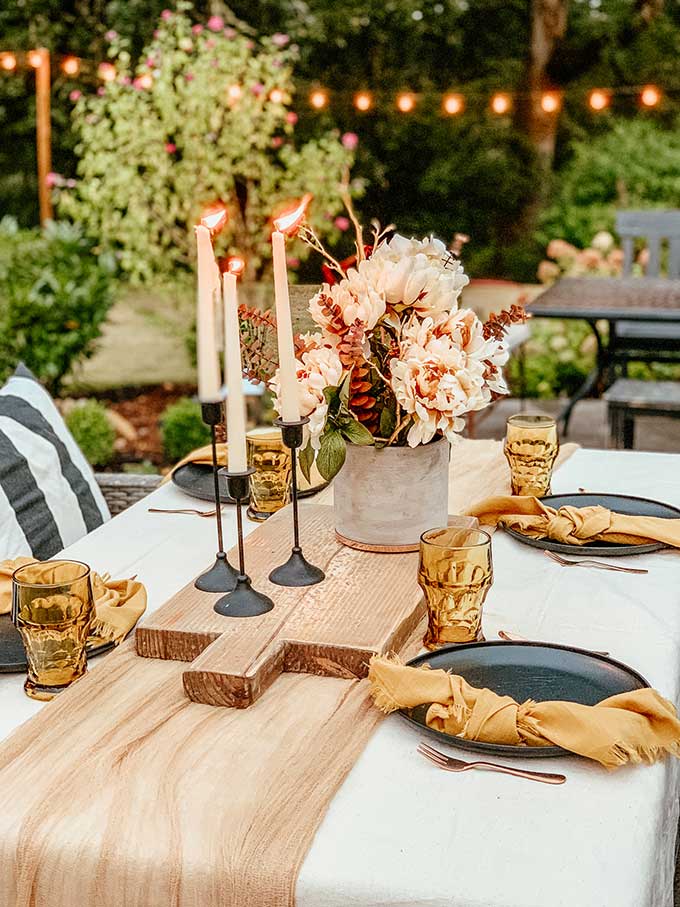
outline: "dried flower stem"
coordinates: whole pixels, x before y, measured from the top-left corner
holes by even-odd
[[[349,188],[349,170],[347,167],[343,174],[340,196],[348,213],[355,230],[357,259],[357,264],[365,259],[364,243],[363,234],[363,228],[358,219],[353,205]]]
[[[336,272],[343,278],[346,276],[345,272],[339,262],[325,250],[320,240],[313,230],[308,224],[304,223],[298,230],[298,238],[315,251],[322,255]]]

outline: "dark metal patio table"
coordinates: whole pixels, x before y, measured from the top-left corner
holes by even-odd
[[[539,295],[526,309],[535,317],[586,320],[595,334],[597,345],[597,359],[596,366],[559,415],[566,436],[572,411],[577,402],[597,390],[605,389],[614,379],[612,364],[616,348],[617,322],[654,322],[653,335],[668,332],[668,342],[674,347],[673,340],[680,337],[680,333],[677,326],[680,322],[680,280],[657,278],[563,278]],[[608,342],[604,340],[596,322],[605,320],[609,323]],[[680,338],[676,347],[680,354]]]

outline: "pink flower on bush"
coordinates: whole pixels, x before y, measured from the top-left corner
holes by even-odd
[[[158,39],[160,36],[160,30],[156,29],[153,33],[153,37],[154,39]]]
[[[73,102],[75,102],[81,97],[82,93],[79,89],[73,89],[69,94],[69,100]]]
[[[277,47],[285,47],[289,43],[290,39],[289,35],[284,33],[275,33],[271,39],[273,44]]]
[[[224,36],[228,39],[232,39],[236,37],[237,31],[233,28],[229,27],[225,27],[223,31]]]
[[[211,38],[208,38],[205,43],[206,48],[211,49],[213,49],[216,45],[215,39]]]
[[[223,29],[224,25],[224,21],[221,16],[216,15],[212,15],[208,20],[207,25],[208,29],[214,32],[217,32]]]
[[[279,136],[276,136],[272,138],[271,142],[271,146],[276,149],[280,148],[283,144],[283,138]]]
[[[118,38],[118,34],[115,30],[111,29],[105,33],[105,38],[109,43],[114,41]]]
[[[550,241],[547,247],[546,253],[548,257],[557,260],[559,259],[574,260],[578,254],[578,249],[573,245],[562,239],[555,239]]]
[[[105,92],[105,87],[103,86],[99,86],[97,90],[97,95],[101,97],[102,96],[104,96]]]
[[[48,188],[52,188],[58,185],[63,181],[61,175],[55,172],[48,172],[45,178],[45,182]]]
[[[645,270],[649,263],[649,248],[644,248],[639,253],[636,260],[643,270]]]
[[[350,225],[350,221],[347,217],[340,215],[335,218],[334,223],[335,227],[343,232],[349,229]]]
[[[251,39],[248,39],[245,43],[245,45],[248,50],[252,50],[255,46],[255,42]]]
[[[259,96],[264,92],[265,88],[263,84],[258,82],[253,85],[251,90],[254,95]]]
[[[540,262],[537,271],[537,277],[541,283],[550,283],[559,278],[561,272],[558,264],[552,261],[544,260]]]
[[[204,27],[200,24],[196,24],[194,25],[193,25],[191,30],[194,35],[198,35],[202,33]]]
[[[297,268],[300,264],[300,258],[292,256],[288,256],[286,260],[289,267],[293,268]]]
[[[121,84],[128,86],[132,84],[132,81],[130,77],[131,76],[123,75],[120,80]]]
[[[186,82],[190,82],[194,80],[194,74],[190,72],[187,72],[184,77]]]
[[[164,9],[161,13],[161,19],[165,21],[171,20],[172,16],[172,11],[168,9]]]
[[[289,111],[286,115],[285,119],[287,123],[291,125],[295,125],[298,121],[298,114],[293,111]]]
[[[165,145],[165,149],[166,153],[170,154],[174,154],[177,149],[176,150],[176,145],[172,142],[166,142]]]
[[[359,140],[358,135],[353,132],[347,132],[342,135],[341,141],[343,146],[344,147],[349,150],[354,150],[358,146]]]
[[[76,187],[77,183],[76,179],[71,178],[67,179],[65,183],[66,187],[71,189]]]

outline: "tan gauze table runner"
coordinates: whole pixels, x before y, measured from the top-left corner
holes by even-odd
[[[368,683],[287,673],[247,710],[222,709],[193,703],[184,696],[181,679],[184,664],[139,658],[129,640],[84,678],[0,745],[0,902],[3,907],[168,907],[287,907],[294,904],[297,875],[326,809],[383,716],[369,701]],[[499,443],[467,441],[456,447],[453,458],[453,509],[459,512],[489,494],[507,492],[508,475]],[[405,657],[420,646],[416,637]]]

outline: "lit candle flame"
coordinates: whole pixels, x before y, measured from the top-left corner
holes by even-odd
[[[244,271],[245,267],[245,261],[242,257],[238,256],[233,256],[229,258],[227,265],[227,270],[231,273],[239,275]]]
[[[215,212],[201,217],[201,224],[209,229],[211,233],[220,229],[226,222],[227,210],[223,208]]]
[[[306,193],[296,208],[288,213],[281,216],[274,220],[274,227],[276,231],[290,235],[295,232],[303,220],[308,206],[312,199],[312,193]]]

